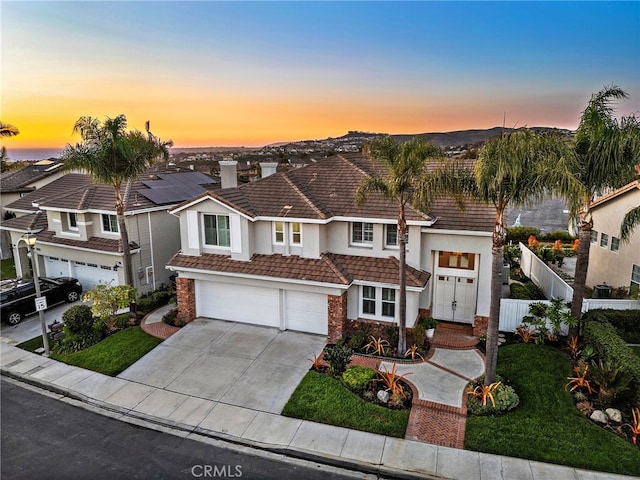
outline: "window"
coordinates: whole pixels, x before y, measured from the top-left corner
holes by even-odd
[[[635,263],[632,267],[631,281],[630,288],[630,293],[633,294],[640,292],[640,265],[635,265]]]
[[[352,222],[352,243],[357,244],[369,244],[373,243],[373,223],[363,222]]]
[[[601,236],[600,242],[600,246],[605,248],[608,246],[608,242],[609,238],[608,234],[606,234],[602,233]]]
[[[610,247],[612,252],[617,252],[619,251],[619,247],[620,239],[616,237],[612,237]]]
[[[471,253],[455,252],[446,252],[440,251],[438,265],[441,268],[454,268],[459,269],[474,270],[475,262],[475,254]]]
[[[590,241],[591,243],[596,244],[598,240],[598,233],[596,230],[592,230],[590,236]]]
[[[293,222],[295,223],[291,223],[291,244],[294,245],[301,245],[302,243],[302,239],[301,224],[298,222]]]
[[[362,295],[361,310],[361,315],[368,317],[373,317],[391,321],[395,320],[396,306],[396,290],[391,288],[368,286],[361,286]]]
[[[274,222],[274,243],[277,244],[284,244],[284,222],[276,221],[278,222]]]
[[[230,234],[229,217],[225,215],[204,215],[204,222],[205,244],[211,246],[226,247],[230,247]]]
[[[102,214],[102,228],[103,232],[119,233],[118,225],[117,216],[108,214]]]
[[[362,313],[370,315],[375,315],[376,311],[376,291],[375,287],[367,286],[363,286],[362,303]]]
[[[398,236],[398,232],[397,225],[385,225],[385,245],[388,247],[395,247],[399,245]]]
[[[67,213],[68,217],[68,225],[70,230],[78,230],[77,221],[77,214],[74,212],[69,212]]]

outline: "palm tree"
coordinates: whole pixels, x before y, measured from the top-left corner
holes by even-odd
[[[129,242],[125,219],[125,206],[121,190],[123,184],[137,179],[162,152],[156,140],[152,140],[137,130],[126,131],[126,116],[122,114],[114,118],[108,118],[102,123],[97,119],[87,116],[80,117],[75,123],[73,132],[81,135],[81,142],[73,146],[67,145],[61,157],[67,170],[77,169],[87,171],[95,182],[113,185],[115,196],[115,207],[122,246],[125,281],[128,285],[134,285]]]
[[[622,240],[626,242],[630,241],[631,236],[634,230],[640,223],[640,206],[634,208],[627,212],[622,222],[620,236]]]
[[[590,205],[598,194],[602,194],[608,189],[622,186],[633,178],[635,165],[640,157],[640,126],[635,116],[623,117],[618,121],[614,116],[614,110],[611,104],[615,100],[627,98],[627,94],[617,86],[613,85],[604,88],[592,96],[582,115],[574,140],[574,149],[578,164],[577,174],[581,184],[579,216],[579,246],[577,254],[571,309],[577,320],[581,317],[589,259],[590,241],[593,223]]]
[[[536,135],[532,130],[520,129],[489,139],[481,148],[472,171],[454,162],[449,163],[427,179],[428,183],[423,190],[427,195],[424,203],[429,203],[432,197],[455,193],[463,209],[465,200],[473,200],[492,205],[495,209],[495,221],[492,238],[492,262],[490,307],[486,346],[485,385],[495,382],[502,283],[502,272],[506,234],[506,211],[509,206],[531,205],[537,203],[550,194],[573,192],[577,187],[577,181],[571,174],[574,168],[572,152],[567,142],[556,134]]]
[[[407,228],[405,214],[405,208],[407,204],[412,204],[420,195],[415,195],[417,187],[425,176],[425,163],[428,158],[444,157],[444,152],[440,149],[421,139],[415,138],[399,145],[392,136],[376,137],[365,145],[365,153],[371,158],[382,161],[387,172],[377,175],[373,175],[365,178],[356,191],[355,202],[358,207],[364,204],[370,195],[375,192],[398,203],[399,273],[399,314],[398,323],[399,327],[398,352],[402,355],[406,350],[406,238]]]
[[[14,136],[19,134],[18,128],[14,126],[9,124],[5,124],[0,121],[0,137],[9,137]],[[7,170],[11,169],[6,161],[7,159],[7,152],[5,146],[2,146],[0,150],[0,172],[4,172]]]

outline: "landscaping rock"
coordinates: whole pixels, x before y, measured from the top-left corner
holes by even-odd
[[[389,401],[390,396],[389,392],[383,390],[379,390],[377,393],[377,397],[381,402],[386,403]]]
[[[617,423],[621,423],[622,421],[622,416],[621,412],[617,409],[611,408],[609,408],[604,411],[610,420]]]
[[[596,410],[591,414],[590,419],[592,420],[599,423],[606,424],[608,423],[608,417],[605,413],[600,410]]]

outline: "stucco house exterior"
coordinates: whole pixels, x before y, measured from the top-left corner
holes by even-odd
[[[629,242],[621,242],[620,237],[620,226],[625,215],[630,209],[640,206],[640,180],[636,180],[594,201],[591,206],[593,214],[593,226],[587,278],[587,286],[592,287],[605,284],[613,288],[619,287],[640,289],[640,228],[635,229]]]
[[[25,242],[20,239],[27,232],[37,233],[37,248],[40,276],[71,276],[79,279],[85,291],[99,283],[111,282],[115,285],[124,284],[123,255],[115,208],[115,196],[112,186],[94,183],[88,174],[70,173],[3,207],[16,214],[16,218],[3,221],[0,228],[10,234],[18,277],[31,274]],[[167,210],[184,200],[214,187],[214,179],[200,172],[186,171],[158,171],[154,169],[133,182],[123,185],[122,192],[125,203],[125,214],[131,249],[135,286],[140,294],[154,290],[169,282],[170,273],[163,267],[180,246],[179,224],[176,218],[167,214]]]
[[[381,166],[357,153],[332,156],[300,168],[279,173],[262,164],[263,179],[237,187],[234,161],[221,161],[222,189],[204,193],[181,204],[169,212],[180,219],[181,250],[168,262],[167,268],[178,273],[177,283],[179,316],[186,322],[198,316],[216,318],[328,335],[330,342],[340,338],[352,320],[389,324],[397,323],[399,291],[398,272],[397,204],[375,195],[361,208],[354,207],[354,195],[361,181]],[[407,326],[411,327],[419,316],[431,314],[440,319],[485,326],[489,313],[493,210],[485,205],[471,204],[462,213],[453,200],[436,202],[428,215],[407,206],[408,240],[407,257]]]

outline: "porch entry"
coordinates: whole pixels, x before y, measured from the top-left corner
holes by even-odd
[[[477,259],[475,253],[445,252],[441,251],[438,255],[435,271],[436,275],[434,298],[434,315],[437,319],[442,320],[473,324],[476,308],[477,284]]]

